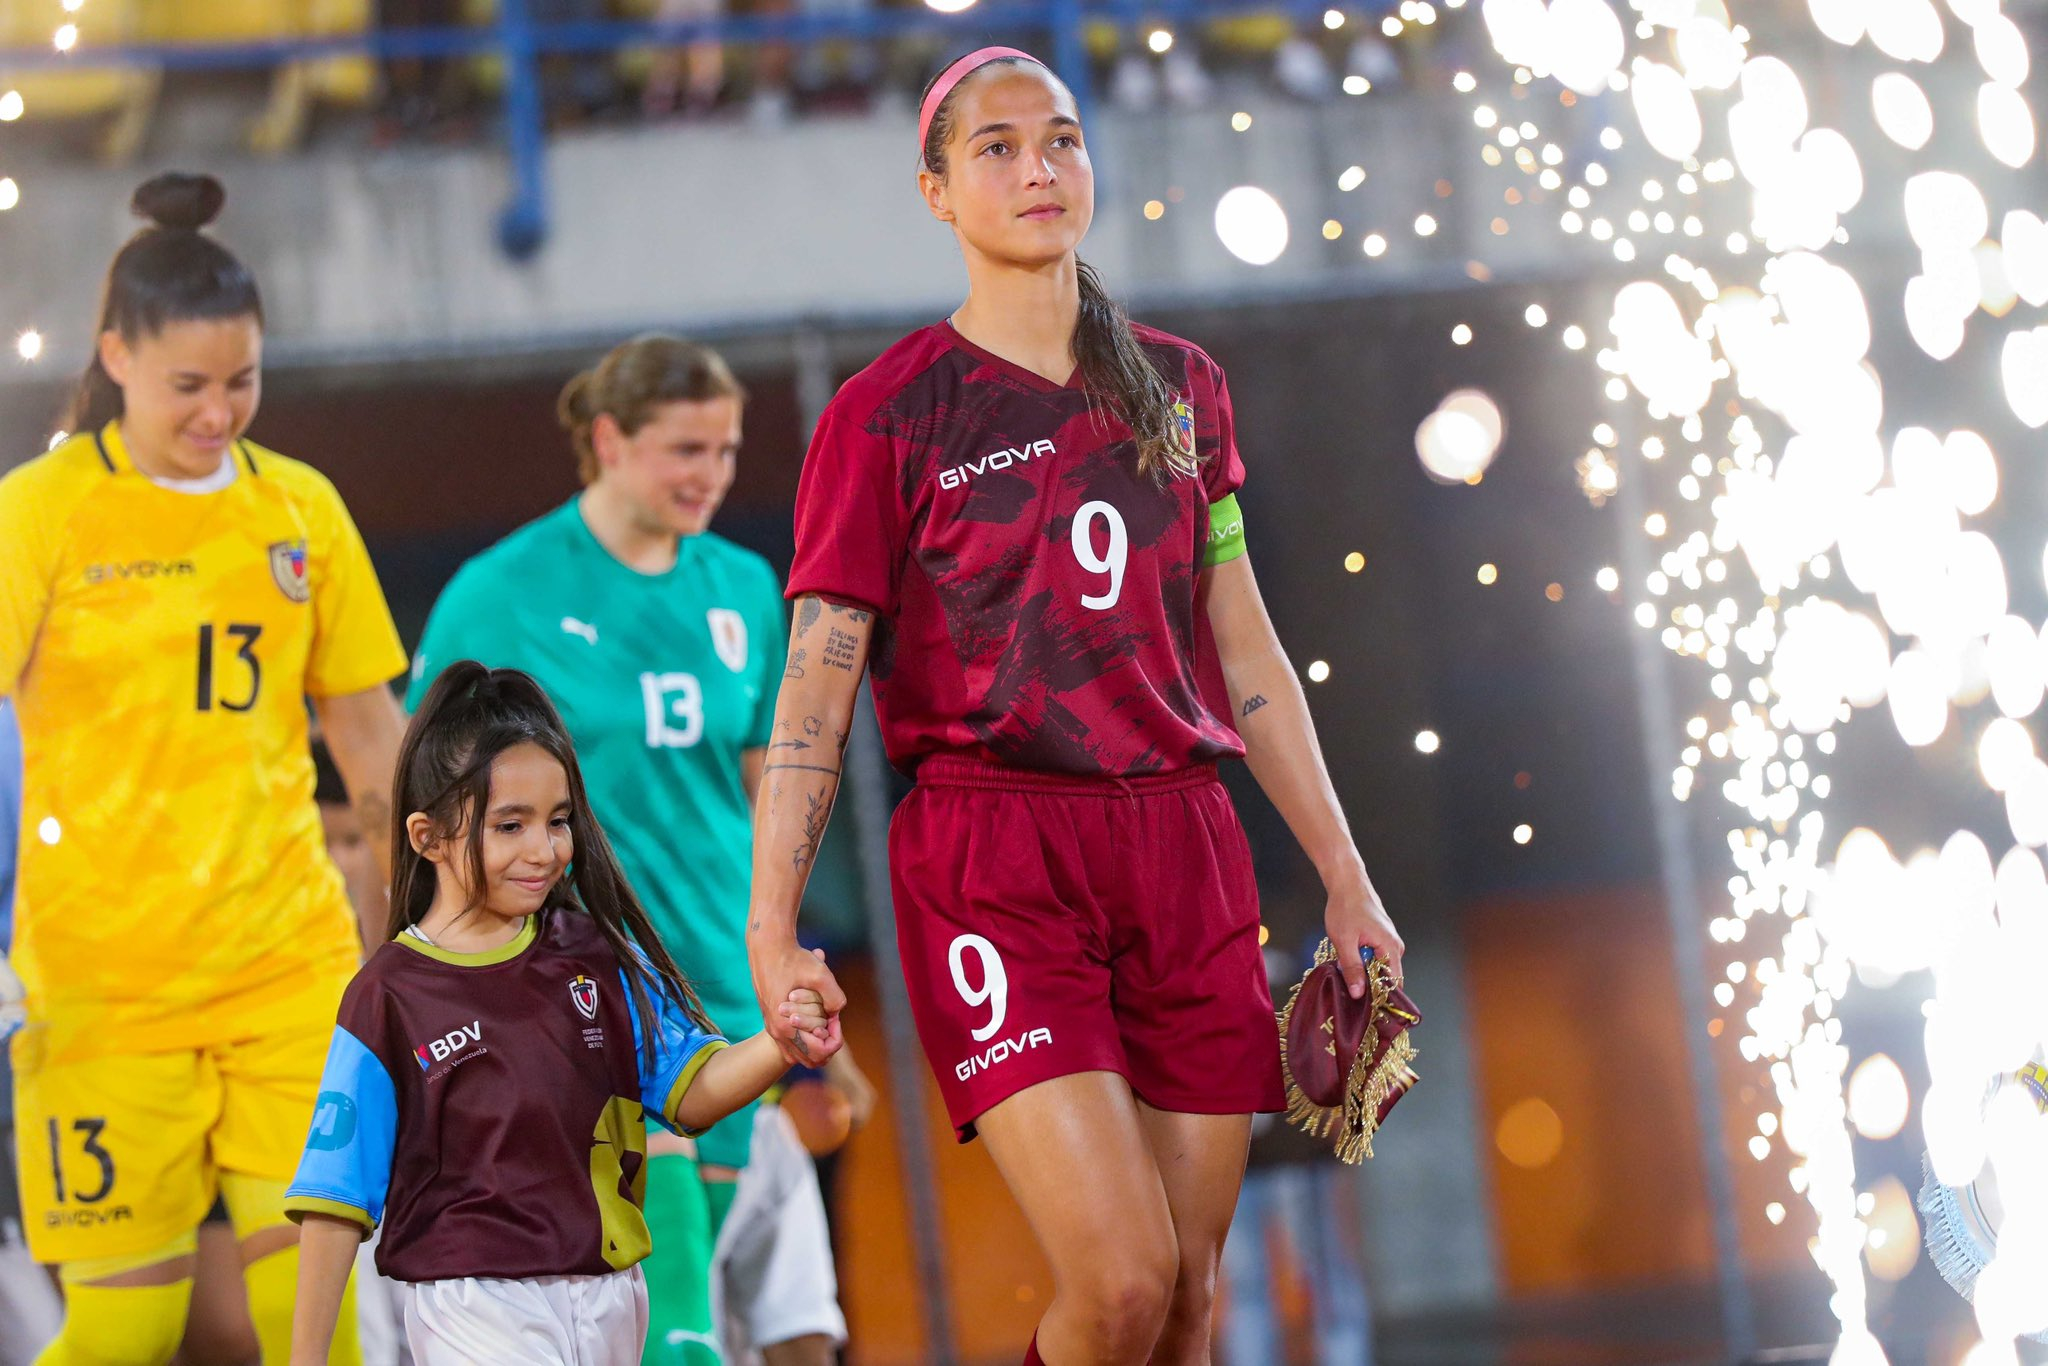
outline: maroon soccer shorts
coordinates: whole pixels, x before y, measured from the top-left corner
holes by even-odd
[[[1128,780],[1074,777],[943,756],[927,759],[890,826],[890,860],[899,945],[919,1034],[962,1142],[974,1137],[974,1119],[1002,1100],[1040,1081],[1099,1069],[1124,1075],[1139,1098],[1157,1109],[1191,1113],[1248,1113],[1283,1109],[1278,1036],[1258,939],[1257,894],[1248,847],[1228,796],[1212,765]]]

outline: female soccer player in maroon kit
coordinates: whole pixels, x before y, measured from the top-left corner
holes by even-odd
[[[1363,945],[1400,973],[1401,941],[1367,877],[1322,763],[1303,693],[1273,631],[1244,551],[1234,493],[1243,479],[1222,372],[1197,346],[1128,321],[1075,253],[1093,214],[1092,172],[1072,95],[1041,63],[1013,49],[982,49],[950,65],[925,92],[919,187],[933,216],[953,227],[971,279],[968,299],[951,318],[909,335],[841,389],[818,424],[797,495],[794,633],[759,810],[749,934],[755,984],[765,1004],[810,986],[836,1011],[844,993],[794,936],[796,907],[835,795],[859,677],[869,668],[889,759],[918,782],[892,822],[890,856],[900,947],[922,1041],[962,1140],[981,1133],[1051,1262],[1056,1288],[1027,1363],[1206,1363],[1214,1280],[1244,1165],[1251,1113],[1283,1107],[1277,1036],[1258,945],[1256,890],[1245,840],[1214,764],[1241,754],[1320,871],[1329,895],[1325,922],[1355,996],[1363,992]]]

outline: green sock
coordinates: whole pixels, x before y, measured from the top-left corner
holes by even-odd
[[[722,1366],[723,1360],[711,1314],[710,1279],[715,1227],[696,1159],[676,1153],[649,1158],[643,1211],[653,1240],[653,1252],[640,1264],[649,1292],[649,1330],[643,1357],[644,1366]]]
[[[703,1180],[702,1185],[708,1203],[711,1233],[714,1243],[731,1211],[735,1198],[737,1181],[717,1180]]]

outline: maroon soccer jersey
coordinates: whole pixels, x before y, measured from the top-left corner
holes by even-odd
[[[1083,774],[1130,775],[1169,771],[1242,753],[1197,586],[1211,503],[1233,493],[1244,479],[1222,372],[1199,347],[1152,328],[1133,329],[1154,365],[1176,391],[1180,431],[1202,462],[1198,478],[1139,475],[1131,428],[1091,404],[1076,376],[1062,386],[980,349],[943,321],[906,337],[842,387],[819,422],[802,474],[796,507],[796,553],[787,591],[872,607],[879,615],[869,665],[888,756],[905,773],[931,753],[958,753],[1028,768]]]

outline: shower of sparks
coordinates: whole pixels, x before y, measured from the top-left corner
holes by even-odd
[[[1858,976],[1882,982],[1931,968],[1926,1049],[1932,1083],[1920,1106],[1931,1163],[1952,1186],[1994,1173],[2006,1206],[1997,1255],[1974,1294],[1985,1362],[2011,1360],[2015,1336],[2048,1328],[2048,1121],[2029,1105],[1983,1105],[1988,1083],[2035,1058],[2048,1035],[2048,1000],[2023,975],[2048,955],[2048,877],[2034,848],[2048,843],[2048,770],[2023,723],[2043,702],[2048,632],[2008,611],[2007,568],[1993,540],[1969,524],[1998,501],[1999,457],[1975,430],[1932,430],[1886,412],[1865,294],[1899,287],[1829,259],[1865,193],[1898,195],[1922,264],[1901,295],[1910,337],[1936,363],[2017,307],[2048,305],[2048,224],[2010,201],[2035,150],[2035,122],[2020,90],[2030,65],[2024,37],[1992,0],[1950,0],[1952,21],[1927,0],[1808,0],[1812,21],[1831,42],[1871,46],[1897,64],[1982,67],[1972,120],[1986,155],[1981,177],[1914,162],[1901,180],[1882,170],[1929,143],[1936,113],[1912,74],[1878,75],[1868,97],[1880,140],[1811,124],[1805,82],[1717,5],[1633,0],[1635,49],[1607,0],[1486,0],[1480,10],[1497,51],[1515,71],[1514,101],[1463,79],[1482,161],[1519,175],[1520,196],[1566,235],[1646,270],[1616,293],[1595,358],[1607,402],[1632,405],[1633,444],[1603,420],[1577,468],[1582,490],[1598,504],[1625,478],[1655,479],[1668,498],[1647,520],[1657,567],[1630,592],[1634,621],[1704,670],[1712,707],[1688,722],[1671,790],[1682,801],[1713,780],[1744,821],[1730,836],[1729,904],[1708,927],[1717,944],[1739,945],[1773,917],[1779,942],[1716,989],[1724,1008],[1750,978],[1742,1056],[1768,1068],[1780,1109],[1750,1146],[1760,1159],[1778,1142],[1794,1157],[1790,1181],[1818,1219],[1812,1254],[1835,1288],[1839,1364],[1885,1360],[1866,1323],[1865,1250],[1881,1245],[1854,1167],[1840,1002]],[[1826,860],[1827,763],[1856,710],[1883,706],[1913,747],[1957,733],[1974,742],[1985,784],[2004,797],[2011,841],[2002,857],[1967,830],[1900,861],[1875,831],[1851,829]],[[1999,374],[2012,412],[2028,427],[2048,426],[2048,326],[2005,326]],[[1611,121],[1589,140],[1553,139],[1513,109],[1546,77],[1578,121],[1597,108]],[[1572,323],[1557,334],[1574,351],[1596,330]]]

